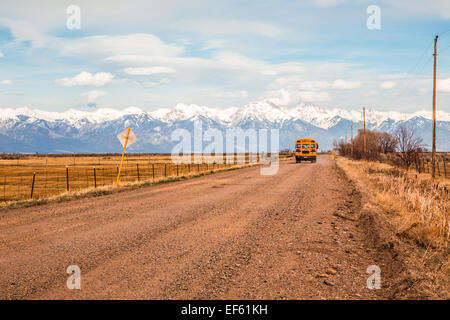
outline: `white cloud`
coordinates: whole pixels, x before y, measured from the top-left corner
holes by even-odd
[[[350,81],[346,81],[341,79],[338,79],[334,81],[331,86],[334,89],[353,89],[361,86],[361,82]]]
[[[248,98],[248,92],[244,90],[236,90],[232,91],[218,92],[211,94],[211,96],[216,97],[236,98]]]
[[[243,34],[254,34],[269,37],[279,37],[285,35],[287,30],[268,23],[258,21],[244,20],[202,20],[181,20],[173,24],[172,27],[177,29],[182,28],[184,30],[191,31],[206,35],[220,35]]]
[[[188,38],[181,38],[183,39],[179,39],[175,42],[177,42],[183,45],[184,46],[189,46],[193,44],[192,40]]]
[[[450,5],[449,1],[445,0],[441,0],[429,1],[425,7],[422,0],[409,0],[406,6],[403,1],[398,1],[382,0],[386,3],[395,8],[399,9],[399,13],[400,11],[403,16],[407,12],[413,13],[423,18],[425,15],[438,16],[448,19],[450,18]]]
[[[265,96],[263,98],[274,103],[275,104],[281,106],[285,106],[293,102],[292,99],[291,95],[288,91],[284,89],[279,89],[281,90],[276,90],[267,92]]]
[[[380,88],[384,90],[388,90],[393,89],[396,85],[396,83],[392,81],[386,81],[382,83],[381,82]]]
[[[277,72],[274,70],[263,70],[259,73],[262,75],[272,76],[277,75]]]
[[[335,80],[332,82],[324,80],[304,80],[302,76],[295,75],[291,76],[285,76],[277,78],[272,84],[272,86],[277,87],[287,87],[296,88],[301,90],[312,91],[317,91],[327,89],[345,90],[352,89],[360,87],[362,83],[358,81],[348,81],[340,79]],[[306,74],[309,72],[303,72]]]
[[[133,75],[149,75],[158,74],[169,73],[173,73],[177,72],[174,69],[166,67],[162,67],[156,66],[158,67],[138,67],[134,68],[134,67],[125,68],[123,71],[128,74]]]
[[[310,102],[318,102],[329,101],[330,97],[327,92],[319,91],[293,91],[291,90],[282,89],[270,91],[265,94],[262,99],[270,101],[278,105],[283,106],[294,104],[298,103],[299,101]]]
[[[445,78],[447,79],[439,79],[437,82],[437,90],[443,92],[450,92],[450,78]]]
[[[330,87],[330,83],[326,81],[302,81],[298,86],[298,88],[304,90],[313,91],[322,90]]]
[[[134,34],[115,36],[109,36],[105,35],[93,36],[75,39],[58,39],[54,45],[59,50],[62,55],[90,58],[97,58],[102,59],[106,57],[121,55],[142,55],[158,57],[171,57],[179,55],[184,51],[184,47],[165,43],[155,35],[143,33]]]
[[[1,17],[0,20],[0,25],[5,26],[10,29],[12,35],[17,42],[30,41],[34,47],[42,47],[46,45],[49,41],[50,37],[44,34],[42,30],[37,25],[25,20],[20,20],[5,18]]]
[[[71,78],[67,78],[59,79],[55,80],[55,85],[58,86],[70,87],[77,86],[93,86],[100,87],[113,81],[114,75],[110,73],[101,72],[94,74],[84,71],[79,74]]]
[[[0,80],[0,84],[3,85],[12,85],[13,81],[12,83],[12,80],[2,80],[1,82]]]
[[[306,91],[302,91],[304,92],[298,92],[298,95],[301,100],[309,102],[314,102],[329,101],[330,99],[330,97],[328,93],[326,92]]]
[[[108,93],[104,91],[96,90],[90,90],[92,91],[82,93],[81,95],[88,98],[88,103],[91,103],[98,99],[100,97],[107,95]]]
[[[170,80],[167,78],[163,78],[157,81],[141,81],[143,82],[135,81],[134,83],[139,85],[145,88],[153,88],[158,87],[162,85],[170,83]]]
[[[333,36],[317,27],[321,22],[320,16],[336,29],[336,33],[353,38],[353,20],[347,19],[360,9],[361,15],[366,15],[364,10],[346,0],[346,7],[329,10],[316,8],[338,6],[342,0],[314,0],[280,6],[276,2],[262,5],[240,6],[222,3],[217,10],[209,10],[203,1],[187,5],[181,1],[152,3],[139,0],[138,6],[127,3],[113,5],[106,12],[101,4],[83,4],[82,32],[61,32],[65,27],[65,5],[53,0],[49,0],[51,5],[44,7],[31,1],[26,10],[19,2],[5,2],[0,5],[1,11],[0,24],[10,29],[13,40],[5,40],[1,48],[8,56],[30,57],[36,62],[46,62],[30,74],[23,68],[16,69],[15,65],[8,66],[7,74],[15,74],[14,86],[17,82],[16,77],[33,78],[37,81],[46,79],[46,70],[61,66],[61,57],[76,57],[59,72],[65,72],[54,77],[58,85],[86,85],[86,82],[70,78],[78,72],[69,71],[74,65],[97,66],[102,69],[84,69],[114,73],[118,70],[127,70],[132,74],[144,74],[139,77],[129,76],[128,82],[122,86],[115,86],[113,103],[117,106],[130,101],[153,101],[157,104],[168,106],[175,100],[203,104],[214,103],[224,106],[236,103],[232,96],[239,96],[241,91],[251,92],[251,97],[263,96],[266,92],[284,89],[286,93],[273,96],[284,102],[299,99],[322,101],[331,100],[330,105],[353,105],[367,103],[390,105],[394,99],[389,99],[397,90],[382,91],[380,84],[384,81],[396,81],[398,87],[406,85],[400,79],[403,75],[382,75],[382,68],[376,68],[383,63],[374,58],[372,66],[368,69],[361,64],[336,63],[335,54],[343,48],[319,49],[319,60],[307,61],[301,57],[310,55],[310,46],[317,38],[321,41],[334,41]],[[407,6],[384,0],[380,0],[390,18],[399,18],[411,20],[414,16],[406,12],[416,12],[420,14],[433,11],[435,16],[449,13],[450,4],[449,0],[436,0],[425,8],[419,0],[411,0]],[[168,76],[174,85],[166,90],[142,90],[149,96],[143,97],[129,92],[130,86],[138,84],[144,87],[156,87],[168,82],[152,77],[144,79],[144,75],[153,74],[152,68],[156,66],[176,70],[176,77]],[[416,86],[415,82],[410,85],[412,94],[404,95],[397,104],[416,106],[420,103],[417,97],[426,86]],[[349,48],[349,57],[358,59],[337,59],[341,61],[360,61],[358,57],[372,57],[374,52]],[[376,99],[364,99],[364,94],[375,90],[382,94]],[[27,104],[46,104],[40,97],[33,98],[30,93]],[[60,96],[53,104],[60,104],[70,100],[70,96]],[[155,30],[162,38],[146,33],[136,33],[140,30]],[[220,99],[211,99],[214,91],[225,96]],[[81,91],[105,88],[97,81],[98,87],[88,87]],[[417,15],[418,23],[423,25],[427,20]],[[444,81],[440,86],[440,90],[450,90]],[[111,84],[127,80],[113,78]],[[220,48],[226,48],[235,52],[220,52]],[[112,21],[121,21],[105,28]],[[288,59],[297,61],[277,63]],[[190,20],[181,21],[180,16]],[[109,35],[101,34],[106,29]],[[38,47],[46,48],[41,50],[34,50]],[[116,75],[128,76],[121,72]],[[202,49],[212,51],[198,52]]]
[[[217,39],[211,39],[213,40],[208,40],[201,49],[202,50],[210,50],[215,49],[222,48],[226,46],[231,42],[227,40]]]
[[[347,2],[344,0],[314,0],[314,2],[317,6],[322,7],[334,7],[344,3],[345,2]]]

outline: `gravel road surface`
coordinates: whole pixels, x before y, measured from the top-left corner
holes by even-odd
[[[271,176],[261,176],[259,166],[218,173],[178,182],[157,185],[103,196],[0,212],[0,298],[5,299],[347,299],[372,299],[383,298],[383,290],[370,290],[366,288],[367,267],[374,264],[377,258],[364,241],[367,231],[348,218],[359,209],[360,195],[336,168],[332,160],[324,154],[315,164],[282,160],[278,174]],[[81,268],[81,290],[69,290],[66,285],[68,275],[66,270],[72,264]]]

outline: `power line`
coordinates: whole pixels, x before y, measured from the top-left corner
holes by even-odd
[[[425,59],[423,58],[425,57],[427,52],[432,48],[434,41],[434,40],[427,42],[425,48],[417,61],[412,68],[408,69],[410,70],[406,72],[406,77],[408,77],[413,74],[414,71],[416,74],[420,74],[423,70],[432,60],[433,55],[432,57],[431,51],[429,57]],[[415,88],[411,87],[412,79],[410,78],[406,78],[403,82],[403,88],[398,94],[398,96],[403,96],[406,92],[410,93]]]
[[[447,29],[447,30],[441,33],[439,33],[439,37],[441,37],[441,38],[446,34],[450,32],[450,29]]]
[[[443,52],[450,48],[450,46],[446,46],[448,47],[443,47],[445,48],[439,51],[442,53]],[[441,55],[443,54],[440,54],[440,56]]]
[[[433,43],[433,41],[429,42],[426,46],[425,49],[421,55],[419,59],[410,71],[407,72],[407,74],[409,74],[413,72],[414,70],[419,64],[422,60],[428,50],[429,50]]]

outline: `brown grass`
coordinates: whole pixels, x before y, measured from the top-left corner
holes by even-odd
[[[47,156],[21,155],[10,156],[0,160],[0,208],[8,208],[20,206],[26,206],[70,199],[111,193],[120,190],[164,182],[179,180],[225,170],[229,170],[251,165],[248,155],[239,154],[234,156],[235,164],[218,163],[184,164],[177,165],[173,163],[170,154],[150,154],[142,155],[130,154],[125,158],[121,172],[120,184],[121,188],[112,188],[116,180],[120,155],[108,155],[51,155]],[[36,173],[32,199],[31,192],[33,177],[33,173]],[[280,155],[280,160],[289,159],[289,155]],[[69,193],[67,189],[67,171],[69,175]]]
[[[104,195],[135,189],[148,186],[179,181],[211,174],[222,171],[229,171],[239,169],[244,167],[253,166],[259,164],[246,163],[248,164],[236,165],[229,167],[223,167],[212,170],[191,173],[179,176],[172,176],[168,177],[160,176],[154,179],[128,182],[121,182],[119,187],[116,187],[112,184],[96,187],[85,188],[74,191],[64,192],[46,197],[20,200],[15,200],[0,202],[0,210],[5,209],[9,209],[23,207],[28,207],[36,205],[41,205],[49,203],[61,202]]]
[[[450,237],[450,221],[449,217],[450,207],[450,201],[448,189],[449,179],[434,181],[426,174],[411,173],[388,164],[375,162],[357,161],[339,158],[338,165],[345,170],[350,177],[360,181],[367,187],[375,202],[387,213],[391,216],[399,236],[411,240],[424,247],[441,247],[448,248]]]
[[[449,182],[441,179],[432,180],[429,174],[419,174],[415,172],[407,172],[392,165],[375,162],[359,161],[350,160],[346,158],[338,157],[337,164],[358,187],[365,199],[363,207],[361,211],[374,217],[376,232],[384,239],[398,239],[388,241],[396,244],[394,256],[399,255],[391,263],[400,262],[404,266],[402,271],[398,276],[401,281],[395,284],[393,296],[402,299],[450,299],[450,252],[449,248],[450,232],[449,218],[450,202],[448,190]]]

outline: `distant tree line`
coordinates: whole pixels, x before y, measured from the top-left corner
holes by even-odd
[[[412,128],[401,126],[392,134],[386,132],[382,132],[366,130],[366,149],[364,153],[364,132],[362,129],[358,130],[357,136],[353,138],[353,141],[335,140],[333,143],[334,148],[340,155],[356,159],[363,159],[375,161],[384,161],[388,160],[404,167],[409,168],[414,164],[418,165],[420,154],[426,151],[422,138],[418,137]]]

